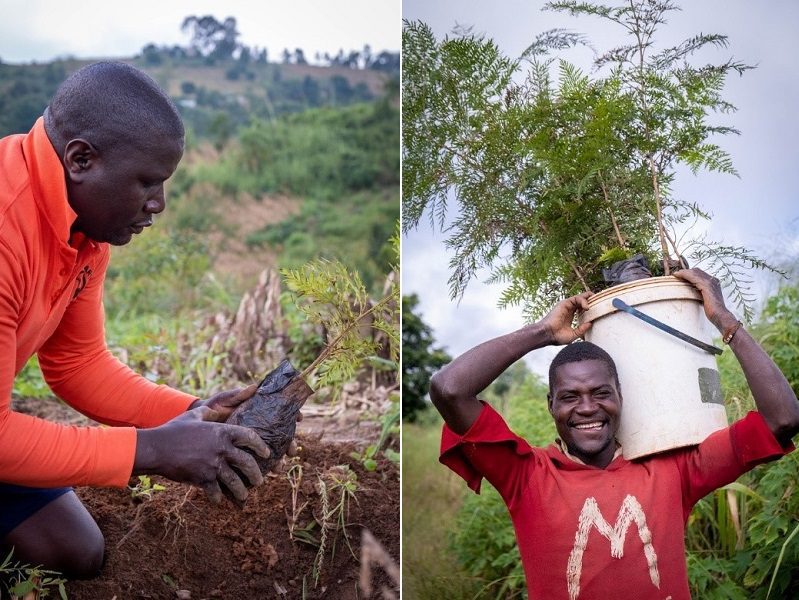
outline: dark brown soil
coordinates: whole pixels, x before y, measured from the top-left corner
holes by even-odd
[[[208,598],[299,598],[353,599],[366,597],[359,585],[361,529],[368,529],[396,561],[399,556],[399,493],[398,468],[384,460],[375,472],[366,472],[350,455],[353,445],[331,445],[299,436],[300,455],[285,464],[259,488],[253,491],[242,509],[226,500],[220,507],[210,504],[200,490],[156,478],[152,479],[167,488],[140,502],[134,502],[130,490],[80,488],[76,491],[98,523],[105,536],[107,561],[100,578],[67,584],[69,599]],[[318,547],[290,538],[289,527],[292,511],[292,490],[285,471],[295,464],[303,467],[297,502],[298,507],[308,501],[297,520],[297,530],[322,519],[322,501],[317,480],[321,476],[330,490],[331,468],[347,464],[357,477],[357,489],[345,520],[349,549],[342,530],[328,529],[327,548],[317,584],[313,576]],[[372,596],[378,598],[382,585],[397,590],[383,570],[377,567],[372,569],[376,591]],[[318,541],[320,529],[318,522],[310,532]],[[331,506],[335,499],[328,493]]]
[[[253,490],[242,509],[226,499],[219,507],[211,504],[200,490],[156,477],[151,481],[165,486],[166,490],[154,492],[150,499],[134,500],[129,489],[77,488],[77,493],[97,521],[106,539],[106,563],[98,579],[68,582],[67,590],[70,600],[190,599],[348,599],[381,598],[384,588],[398,595],[398,589],[381,566],[371,566],[373,593],[369,597],[360,587],[361,532],[368,529],[396,563],[399,557],[399,467],[382,458],[374,472],[364,470],[359,460],[350,456],[376,440],[380,430],[379,423],[362,419],[363,412],[340,404],[334,411],[314,404],[304,407],[305,418],[298,426],[299,455],[280,464],[261,487]],[[322,567],[316,582],[314,566],[319,546],[300,541],[304,527],[318,543],[323,512],[320,477],[327,489],[328,509],[335,505],[334,481],[354,477],[354,496],[344,519],[347,541],[340,525],[330,521]],[[60,422],[84,425],[91,422],[58,401],[14,398],[14,409]],[[296,482],[296,501],[288,475],[290,468]],[[296,518],[293,539],[289,532],[293,514]]]

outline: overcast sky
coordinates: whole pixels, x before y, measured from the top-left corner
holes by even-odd
[[[249,46],[266,47],[271,60],[278,59],[284,48],[302,48],[310,61],[316,52],[360,49],[368,43],[373,51],[388,50],[398,51],[400,47],[400,3],[396,0],[293,0],[283,1],[229,0],[222,2],[215,0],[137,0],[133,1],[83,0],[72,2],[52,0],[0,0],[0,58],[5,62],[45,61],[68,54],[83,58],[132,56],[148,43],[186,45],[190,37],[180,31],[185,16],[210,14],[221,21],[230,15],[236,18],[241,42]]]
[[[684,12],[673,14],[660,39],[672,44],[699,32],[728,34],[731,46],[708,57],[720,62],[732,57],[759,66],[742,78],[730,77],[725,96],[740,109],[735,114],[718,119],[741,129],[742,136],[722,138],[721,144],[732,156],[741,177],[680,173],[675,190],[684,200],[695,201],[715,215],[707,227],[710,239],[747,246],[765,257],[799,253],[799,195],[794,179],[797,168],[799,129],[799,77],[795,63],[799,22],[799,2],[780,0],[757,4],[744,0],[704,0],[700,2],[682,2]],[[430,231],[424,218],[420,228],[403,239],[403,293],[418,293],[424,320],[434,328],[436,337],[454,357],[485,339],[513,330],[523,324],[519,309],[498,310],[495,305],[501,288],[472,283],[459,305],[448,299],[447,285],[449,256],[443,246],[444,233]],[[614,31],[592,18],[572,18],[560,13],[541,12],[542,0],[503,0],[492,2],[441,0],[436,2],[405,0],[402,18],[427,22],[440,39],[457,25],[473,27],[474,32],[491,37],[508,56],[518,57],[539,32],[558,26],[586,33],[600,51],[623,43]],[[543,374],[555,350],[545,349],[531,355],[527,362],[538,372]],[[754,289],[762,298],[775,283],[759,277]],[[586,50],[569,58],[589,69],[592,55]]]

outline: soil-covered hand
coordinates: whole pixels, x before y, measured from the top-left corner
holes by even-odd
[[[258,384],[252,384],[244,388],[238,388],[231,390],[220,392],[206,399],[199,399],[192,403],[188,410],[192,410],[202,406],[206,406],[219,414],[219,418],[214,420],[225,422],[232,412],[243,402],[251,398],[258,388]]]
[[[695,268],[677,271],[672,275],[691,284],[699,290],[702,296],[704,309],[708,320],[722,332],[729,327],[735,325],[737,319],[733,313],[726,308],[720,283],[718,279],[699,269]]]
[[[575,328],[572,327],[575,315],[580,310],[588,310],[588,299],[593,295],[592,291],[584,293],[568,298],[558,303],[540,322],[549,336],[552,344],[560,345],[568,344],[585,335],[592,325],[589,321]]]
[[[232,390],[220,392],[206,399],[198,399],[186,410],[192,410],[204,406],[209,408],[218,413],[219,418],[213,419],[222,422],[226,422],[231,413],[241,404],[252,397],[256,393],[259,383],[255,383],[243,388],[237,388]],[[302,413],[298,412],[296,418],[297,423],[303,419]]]
[[[220,485],[225,486],[238,501],[243,502],[248,495],[247,487],[234,469],[241,473],[251,485],[257,486],[263,482],[263,477],[254,457],[244,449],[248,449],[265,459],[270,456],[271,450],[254,431],[246,427],[221,423],[223,412],[218,412],[205,405],[186,412],[159,427],[137,430],[137,446],[133,474],[159,474],[175,481],[193,484],[205,490],[212,502],[218,503],[223,499]]]

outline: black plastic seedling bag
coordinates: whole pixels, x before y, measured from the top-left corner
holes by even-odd
[[[313,391],[301,377],[286,358],[272,371],[266,375],[251,398],[241,404],[228,418],[227,423],[248,427],[256,431],[270,448],[271,456],[267,459],[256,456],[256,460],[263,474],[269,472],[286,453],[295,434],[297,413]]]

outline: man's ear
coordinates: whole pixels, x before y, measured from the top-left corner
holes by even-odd
[[[64,152],[63,162],[65,170],[70,180],[74,183],[81,183],[85,178],[90,169],[96,165],[98,159],[98,155],[97,151],[93,145],[85,140],[80,138],[76,138],[68,142],[65,147]]]
[[[551,415],[552,413],[552,400],[551,393],[548,392],[547,395],[547,399],[548,409]]]

